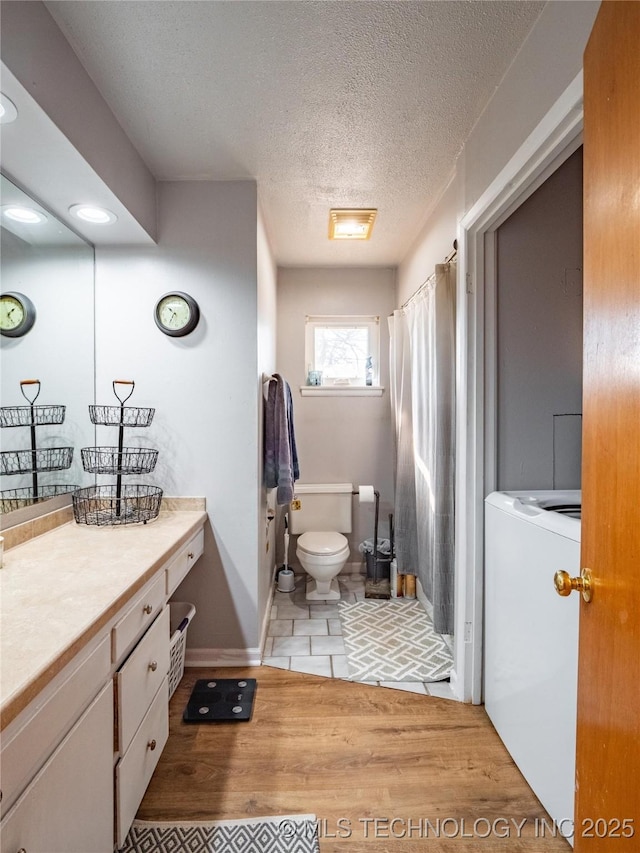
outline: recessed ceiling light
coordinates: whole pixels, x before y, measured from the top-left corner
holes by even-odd
[[[18,205],[9,205],[2,206],[2,212],[4,216],[16,222],[28,225],[37,224],[45,222],[47,218],[44,213],[29,207]]]
[[[115,222],[118,216],[106,209],[92,205],[82,204],[76,204],[69,207],[69,212],[77,218],[92,224],[107,224]]]
[[[18,115],[17,109],[12,101],[7,96],[0,92],[0,124],[7,124],[16,120]]]
[[[377,211],[376,209],[331,209],[329,221],[329,239],[336,240],[366,240],[370,238]]]

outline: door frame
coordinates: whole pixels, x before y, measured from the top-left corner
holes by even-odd
[[[484,565],[484,497],[495,489],[496,479],[496,250],[496,230],[582,143],[583,113],[583,75],[581,70],[483,194],[459,222],[457,237],[458,258],[456,352],[456,379],[458,391],[456,407],[456,503],[455,588],[456,603],[454,648],[455,668],[451,678],[452,693],[458,700],[478,704],[482,702]]]

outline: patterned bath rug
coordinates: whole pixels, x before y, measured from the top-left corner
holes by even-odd
[[[393,599],[388,601],[378,600],[364,600],[353,603],[339,602],[338,606],[351,681],[411,681],[432,682],[446,679],[451,672],[453,661],[451,653],[443,638],[434,631],[432,621],[418,600]]]
[[[134,821],[120,853],[319,853],[319,846],[316,815],[292,815],[288,816],[260,817],[238,820],[171,822]]]

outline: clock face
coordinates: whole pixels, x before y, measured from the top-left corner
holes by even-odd
[[[36,315],[35,308],[32,302],[24,294],[8,292],[0,295],[0,333],[5,336],[12,337],[19,337],[27,333],[34,324]]]
[[[166,334],[170,336],[183,336],[194,330],[199,320],[199,308],[195,300],[187,294],[179,292],[165,294],[158,302],[155,311],[155,321],[159,328]]]

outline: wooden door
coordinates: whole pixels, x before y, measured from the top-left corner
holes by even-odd
[[[584,208],[584,357],[582,565],[592,569],[595,586],[592,603],[581,602],[576,791],[575,853],[640,850],[640,3],[604,0],[585,53]]]

